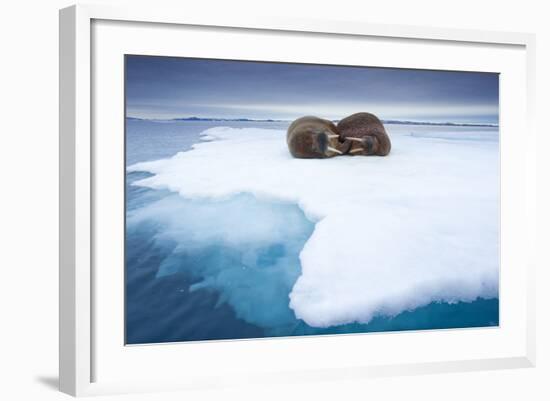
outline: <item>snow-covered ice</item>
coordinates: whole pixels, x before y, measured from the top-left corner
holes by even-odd
[[[151,172],[153,176],[137,181],[137,185],[172,190],[189,199],[218,199],[241,193],[250,193],[259,198],[295,202],[317,226],[300,253],[302,272],[289,295],[289,305],[297,317],[316,328],[355,322],[365,323],[377,315],[393,315],[422,306],[434,301],[453,302],[498,297],[499,179],[498,130],[473,129],[463,136],[449,127],[431,127],[427,133],[416,127],[396,126],[387,128],[392,140],[392,151],[388,157],[344,156],[320,160],[293,159],[287,150],[284,131],[254,128],[211,128],[202,133],[203,142],[194,145],[192,150],[179,153],[172,158],[132,165],[127,170]],[[254,224],[255,216],[243,210],[242,224]]]

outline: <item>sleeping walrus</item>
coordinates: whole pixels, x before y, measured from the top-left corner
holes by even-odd
[[[374,155],[385,156],[391,151],[391,143],[388,135],[381,121],[373,114],[365,112],[359,112],[351,115],[339,121],[336,128],[342,137],[351,142],[351,147],[348,154],[353,155]]]
[[[326,158],[347,153],[351,147],[352,141],[343,140],[339,134],[334,123],[330,121],[316,117],[310,116],[306,116],[295,120],[289,127],[287,131],[287,143],[291,154],[297,158]]]

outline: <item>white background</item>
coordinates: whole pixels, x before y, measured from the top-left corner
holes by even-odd
[[[68,1],[25,0],[2,5],[0,68],[1,136],[0,154],[2,191],[0,199],[1,257],[0,295],[1,299],[0,354],[0,397],[9,400],[27,399],[38,400],[62,399],[68,397],[57,392],[57,236],[58,144],[57,9],[72,4]],[[174,393],[122,396],[115,398],[136,400],[207,399],[295,399],[304,397],[316,399],[445,399],[547,399],[550,394],[550,351],[545,338],[550,338],[549,296],[546,290],[550,277],[547,251],[549,215],[544,205],[549,203],[550,164],[545,160],[546,149],[550,149],[549,132],[542,128],[542,118],[548,118],[550,79],[543,73],[550,70],[550,26],[543,2],[453,1],[378,1],[374,4],[341,0],[320,5],[320,1],[296,1],[248,2],[243,0],[175,2],[155,0],[155,6],[178,4],[192,13],[195,8],[222,14],[244,13],[342,20],[363,20],[371,22],[530,32],[537,33],[537,114],[539,177],[538,300],[538,366],[533,369],[389,378],[305,384],[273,388],[241,388],[190,394]],[[126,4],[138,1],[100,1],[96,3]]]

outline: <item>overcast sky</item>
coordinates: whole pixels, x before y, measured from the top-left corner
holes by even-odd
[[[293,119],[303,115],[312,115],[332,119],[340,119],[357,111],[368,111],[376,114],[383,119],[392,119],[443,122],[498,123],[498,74],[336,66],[254,62],[142,56],[127,56],[126,65],[127,116],[145,118],[210,117],[264,119]]]

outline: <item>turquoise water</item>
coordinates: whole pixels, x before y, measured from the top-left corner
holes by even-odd
[[[315,222],[308,220],[299,207],[290,203],[261,200],[245,193],[223,199],[191,200],[170,192],[131,185],[136,180],[147,177],[147,173],[133,172],[126,175],[126,343],[131,344],[207,340],[411,330],[498,326],[499,306],[498,299],[485,300],[479,299],[470,303],[435,303],[391,317],[377,317],[367,324],[351,324],[326,328],[315,328],[296,318],[288,306],[288,295],[301,272],[299,252],[313,231]],[[285,128],[285,123],[158,122],[129,120],[127,124],[127,165],[142,161],[169,157],[180,151],[186,151],[198,140],[200,132],[210,127],[222,125]]]

